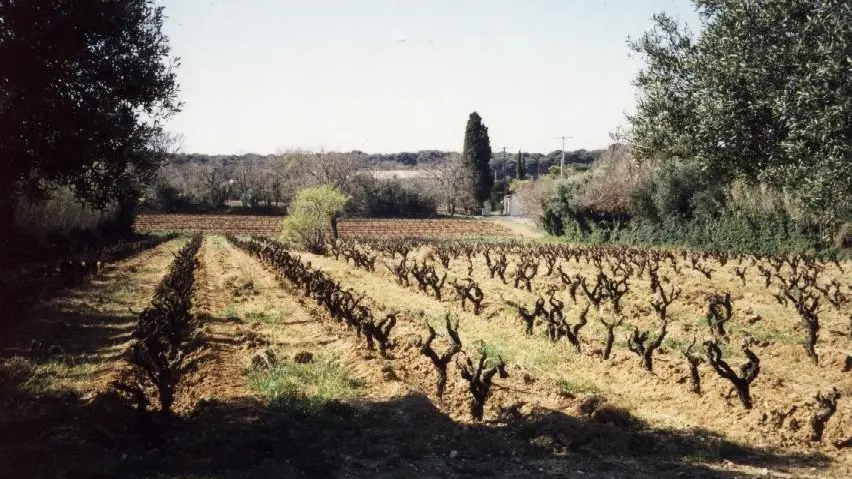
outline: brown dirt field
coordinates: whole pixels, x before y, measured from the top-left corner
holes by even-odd
[[[9,392],[0,403],[0,477],[156,477],[160,478],[367,477],[632,477],[849,477],[849,461],[827,447],[803,444],[795,434],[767,429],[759,416],[795,399],[803,410],[814,387],[847,381],[847,376],[817,370],[789,379],[782,365],[787,354],[790,371],[805,371],[796,337],[778,332],[789,318],[760,299],[753,302],[768,324],[765,334],[778,344],[758,351],[767,364],[754,386],[756,409],[746,414],[735,404],[726,407],[725,386],[704,370],[706,394],[696,399],[677,378],[684,373],[673,349],[659,355],[655,375],[646,374],[620,344],[610,367],[592,353],[599,339],[590,324],[580,356],[561,343],[553,345],[540,336],[524,337],[520,323],[502,302],[511,298],[529,303],[535,296],[480,277],[485,266],[476,264],[476,275],[485,289],[487,306],[481,317],[394,283],[388,272],[367,273],[329,258],[302,255],[354,291],[368,293],[375,310],[403,312],[392,336],[397,346],[385,357],[365,349],[364,341],[332,319],[264,265],[217,236],[207,236],[199,252],[193,303],[203,346],[177,394],[176,417],[168,422],[140,418],[105,386],[122,367],[121,354],[134,318],[126,308],[143,309],[181,241],[174,241],[117,265],[104,277],[34,308],[34,318],[11,339],[0,341],[4,363],[0,371],[0,390]],[[481,424],[469,420],[469,395],[455,365],[451,365],[445,397],[435,397],[435,370],[418,349],[425,332],[421,310],[438,330],[437,350],[446,347],[441,317],[448,309],[458,315],[465,349],[471,355],[479,338],[508,359],[510,377],[496,380]],[[306,412],[269,399],[251,378],[269,366],[252,367],[257,358],[275,358],[271,364],[291,366],[300,353],[310,353],[316,366],[332,361],[355,383],[350,396],[327,400]],[[29,339],[74,350],[74,355],[106,369],[93,371],[76,366],[49,369],[51,385],[34,391],[33,370],[18,366],[54,360],[26,350]],[[64,336],[56,320],[67,307],[101,326],[100,334]],[[846,395],[825,436],[845,435],[849,412]],[[832,364],[844,343],[825,335],[819,347],[825,365]],[[688,322],[690,301],[676,324]],[[123,319],[108,322],[94,313]],[[458,261],[453,274],[466,270]],[[547,285],[536,279],[537,291]]]
[[[429,238],[502,237],[519,236],[524,233],[515,231],[503,224],[481,219],[461,218],[417,219],[369,219],[353,218],[341,220],[338,225],[340,236],[346,238],[422,237]],[[280,231],[281,216],[212,215],[162,214],[137,215],[134,226],[138,233],[163,233],[175,231],[194,233],[252,235],[277,237]]]

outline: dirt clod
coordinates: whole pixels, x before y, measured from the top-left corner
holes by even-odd
[[[523,419],[523,414],[521,410],[526,403],[522,402],[518,402],[505,407],[501,407],[499,410],[498,417],[497,416],[498,421],[508,423],[513,423],[519,421]]]
[[[270,348],[265,348],[258,351],[252,356],[251,363],[252,368],[257,369],[269,369],[276,363],[277,359],[275,353]]]
[[[595,410],[591,415],[592,419],[598,423],[611,424],[623,429],[636,425],[637,421],[626,409],[606,405]]]
[[[268,344],[268,340],[259,333],[251,329],[245,328],[240,328],[237,332],[234,338],[238,343],[240,343],[245,347],[249,349],[254,349],[269,345]]]
[[[583,415],[590,415],[593,413],[606,402],[606,398],[598,395],[595,395],[585,398],[577,407],[578,412]]]
[[[314,358],[312,353],[306,351],[302,351],[295,354],[293,358],[293,361],[298,364],[305,364],[312,363]]]
[[[533,438],[530,442],[532,446],[539,448],[547,450],[553,450],[556,444],[556,440],[552,436],[548,435],[540,435]]]
[[[398,381],[399,379],[391,365],[384,365],[381,370],[383,379],[386,381]]]

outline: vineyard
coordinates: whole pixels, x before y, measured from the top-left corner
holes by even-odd
[[[339,233],[342,238],[457,238],[500,237],[514,236],[512,232],[504,226],[487,221],[457,218],[447,219],[356,219],[342,219],[338,224]],[[137,217],[134,227],[139,233],[166,233],[176,231],[191,233],[227,234],[267,236],[276,237],[280,232],[280,224],[283,217],[275,216],[201,215],[165,214],[161,215],[141,215]]]
[[[556,244],[510,240],[486,243],[452,239],[463,231],[482,233],[492,226],[469,228],[461,220],[352,222],[324,256],[290,250],[265,235],[259,225],[275,229],[277,218],[143,216],[137,225],[140,230],[175,229],[209,233],[190,237],[163,237],[94,254],[96,267],[44,266],[46,287],[21,292],[20,315],[0,342],[3,363],[0,369],[0,476],[19,477],[544,477],[850,477],[852,469],[852,262],[803,256],[764,256]]]

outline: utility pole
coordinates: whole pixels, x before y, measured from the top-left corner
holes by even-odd
[[[565,139],[568,138],[573,138],[570,136],[563,136],[565,135],[561,136],[562,144],[561,158],[560,171],[560,179],[564,179],[564,173],[565,151]]]

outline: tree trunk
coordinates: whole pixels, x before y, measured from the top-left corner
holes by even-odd
[[[337,215],[333,215],[331,218],[330,223],[331,223],[332,235],[334,239],[338,239],[339,238],[338,227],[338,220]]]
[[[608,360],[610,356],[614,340],[614,333],[613,328],[608,328],[608,332],[605,347],[603,353],[603,359]]]
[[[652,358],[653,350],[649,350],[644,353],[642,357],[643,359],[643,365],[645,369],[652,372],[653,370],[653,360]]]
[[[805,351],[806,349],[807,354],[815,366],[819,364],[818,356],[815,350],[815,345],[818,339],[818,334],[817,330],[813,326],[806,322],[805,326],[808,334],[807,338],[804,343]]]
[[[12,254],[13,242],[17,232],[17,228],[15,219],[16,205],[16,198],[13,192],[12,186],[0,183],[3,190],[0,194],[0,264]]]
[[[133,230],[133,226],[137,209],[137,198],[130,196],[120,199],[119,206],[115,222],[116,234],[120,236],[124,236],[132,234]]]
[[[745,409],[752,409],[752,402],[750,397],[749,384],[744,381],[739,381],[738,383],[734,383],[737,393],[738,397],[742,404]]]
[[[690,372],[690,377],[692,388],[692,392],[701,395],[700,381],[700,377],[698,369],[698,363],[693,362],[689,360]]]
[[[445,391],[447,379],[446,372],[446,365],[445,364],[443,368],[437,367],[438,372],[437,385],[437,397],[442,398]]]

